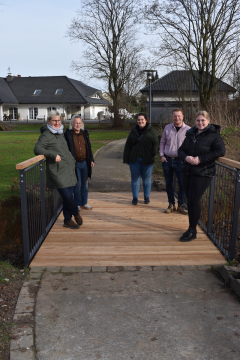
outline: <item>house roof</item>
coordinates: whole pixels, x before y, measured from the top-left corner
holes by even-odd
[[[169,92],[186,91],[199,92],[192,76],[188,70],[176,70],[169,73],[157,80],[151,84],[151,90],[158,92]],[[232,93],[236,92],[236,89],[224,82],[219,80],[217,84],[217,91]],[[143,93],[149,93],[149,85],[140,90]],[[195,70],[196,75],[199,74]],[[209,77],[210,80],[210,74]]]
[[[0,87],[0,95],[2,92],[6,99],[12,98],[16,103],[25,104],[65,104],[69,103],[74,104],[85,104],[90,103],[97,104],[110,105],[110,103],[104,99],[93,98],[89,97],[97,93],[101,93],[101,91],[86,85],[80,81],[70,79],[66,76],[49,76],[45,77],[11,77],[9,82],[9,78],[1,78]],[[55,95],[57,89],[61,89],[63,90],[61,95]],[[41,90],[40,95],[34,95],[34,90]],[[2,102],[14,102],[12,101],[6,101],[2,99]]]
[[[88,86],[82,82],[77,80],[71,79],[69,77],[69,80],[77,90],[78,91],[79,91],[88,103],[101,104],[111,105],[111,103],[102,97],[102,92],[99,90],[95,88]],[[98,95],[102,98],[101,99],[95,98],[90,97],[95,94],[100,94]]]
[[[4,78],[0,78],[0,103],[5,103],[18,104],[18,100],[17,99],[9,87]]]

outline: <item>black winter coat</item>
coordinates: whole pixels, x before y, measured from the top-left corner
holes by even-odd
[[[225,146],[223,141],[220,135],[220,126],[218,125],[209,124],[197,137],[196,134],[198,130],[196,126],[193,127],[186,132],[186,137],[184,141],[180,147],[178,151],[179,158],[183,161],[182,172],[186,174],[190,174],[194,175],[212,177],[214,176],[216,171],[215,166],[215,160],[219,157],[225,156]],[[199,157],[200,163],[197,165],[192,165],[185,161],[186,156]]]
[[[85,140],[86,146],[86,158],[88,169],[88,177],[91,178],[92,171],[91,162],[94,162],[93,154],[92,153],[91,146],[89,138],[89,133],[87,130],[83,130],[81,129],[82,132]],[[73,136],[73,130],[71,129],[70,131],[68,128],[64,134],[64,135],[68,145],[68,147],[75,160],[76,160],[76,156],[75,147]]]
[[[156,131],[149,125],[147,129],[139,141],[138,140],[140,137],[138,132],[136,126],[133,127],[127,139],[124,150],[123,157],[123,163],[135,163],[136,160],[138,147],[141,147],[142,152],[143,156],[143,165],[149,165],[154,163],[154,157],[158,150],[159,142]]]

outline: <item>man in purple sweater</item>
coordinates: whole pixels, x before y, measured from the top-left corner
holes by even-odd
[[[171,213],[177,210],[180,213],[185,215],[189,212],[183,207],[185,196],[182,183],[182,163],[178,156],[178,149],[181,145],[185,138],[186,132],[190,127],[183,122],[184,115],[182,109],[178,108],[172,111],[172,115],[173,123],[166,125],[161,138],[160,143],[160,151],[159,151],[162,163],[165,178],[166,182],[166,189],[168,197],[169,204],[168,208],[163,212],[167,213]],[[178,208],[176,209],[175,204],[175,200],[173,186],[173,175],[175,171],[178,181],[179,188],[178,195]]]

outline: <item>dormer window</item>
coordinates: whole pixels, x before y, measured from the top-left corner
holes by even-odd
[[[34,95],[40,95],[42,90],[40,89],[36,89],[33,94]]]
[[[63,91],[63,89],[57,89],[55,93],[55,95],[61,95]]]
[[[100,99],[100,96],[97,94],[95,94],[90,97],[92,98],[96,98]]]

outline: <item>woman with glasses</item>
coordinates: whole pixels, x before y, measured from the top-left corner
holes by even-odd
[[[40,129],[41,134],[35,146],[34,151],[35,155],[44,155],[46,158],[46,164],[47,186],[52,189],[57,189],[61,196],[63,201],[63,208],[64,222],[63,226],[72,229],[77,229],[82,223],[82,219],[79,213],[78,207],[73,197],[74,187],[77,183],[77,179],[75,171],[75,160],[69,151],[66,141],[63,134],[63,126],[61,122],[60,112],[52,111],[48,115],[47,124]],[[74,215],[75,221],[71,220]]]
[[[159,142],[157,134],[155,130],[151,126],[147,115],[143,113],[139,113],[137,117],[137,123],[132,129],[127,139],[124,150],[123,158],[123,162],[130,165],[132,194],[133,196],[132,204],[137,206],[140,186],[140,179],[142,178],[143,183],[144,199],[145,204],[150,204],[151,177],[153,166],[154,161],[154,157],[158,150]]]
[[[195,126],[188,130],[184,141],[178,151],[179,158],[183,161],[182,171],[183,173],[183,187],[187,198],[188,204],[189,227],[179,240],[185,243],[197,238],[197,232],[196,228],[201,212],[200,200],[205,191],[210,184],[211,180],[215,175],[215,161],[217,158],[225,155],[225,148],[224,143],[220,135],[220,126],[211,124],[209,114],[205,111],[199,111],[196,115],[195,122]]]

